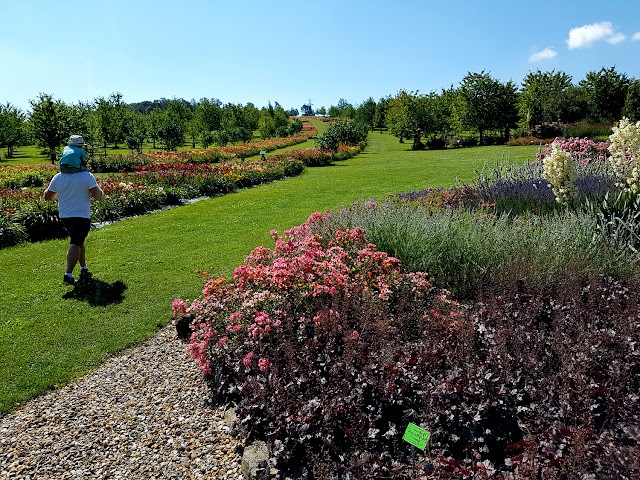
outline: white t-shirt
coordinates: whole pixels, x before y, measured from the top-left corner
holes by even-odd
[[[90,218],[90,189],[96,187],[97,183],[94,176],[89,172],[80,172],[72,174],[59,173],[54,176],[49,185],[48,190],[58,194],[58,209],[60,218],[78,217],[85,218]]]

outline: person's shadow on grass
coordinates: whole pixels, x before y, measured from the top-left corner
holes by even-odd
[[[79,279],[75,282],[73,290],[70,291],[63,295],[63,299],[75,299],[81,301],[86,301],[92,306],[105,306],[111,304],[121,303],[123,300],[123,293],[127,287],[123,282],[119,281],[110,284],[94,278],[90,272],[81,275]]]

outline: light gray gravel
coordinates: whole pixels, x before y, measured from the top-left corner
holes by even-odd
[[[185,344],[177,339],[174,325],[170,324],[145,343],[109,360],[95,371],[66,386],[32,400],[16,411],[0,419],[0,479],[241,479],[241,449],[243,440],[232,436],[224,420],[224,408],[213,408],[207,405],[208,392],[198,365],[185,352]]]

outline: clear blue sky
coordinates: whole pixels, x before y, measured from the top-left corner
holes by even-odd
[[[633,78],[640,78],[640,1],[553,0],[521,1],[341,0],[298,1],[210,0],[155,1],[119,0],[79,2],[42,0],[0,0],[0,104],[9,102],[26,111],[41,91],[69,104],[121,92],[126,103],[163,98],[217,98],[226,103],[254,103],[258,108],[277,101],[285,108],[299,107],[310,100],[314,107],[336,105],[341,97],[356,105],[371,96],[376,100],[404,89],[424,93],[458,85],[467,72],[489,72],[495,79],[520,83],[529,71],[559,69],[571,75],[576,83],[588,72],[611,66]]]

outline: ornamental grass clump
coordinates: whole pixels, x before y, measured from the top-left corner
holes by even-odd
[[[617,185],[627,192],[636,194],[640,192],[640,121],[633,124],[624,116],[620,121],[618,126],[613,128],[613,132],[610,137],[611,144],[608,149],[611,154],[610,161],[618,180]]]
[[[555,194],[557,202],[563,204],[572,204],[576,194],[576,189],[574,182],[577,177],[577,173],[575,161],[570,154],[562,149],[559,144],[553,142],[551,153],[543,159],[543,175],[546,180],[550,182],[550,186]]]

